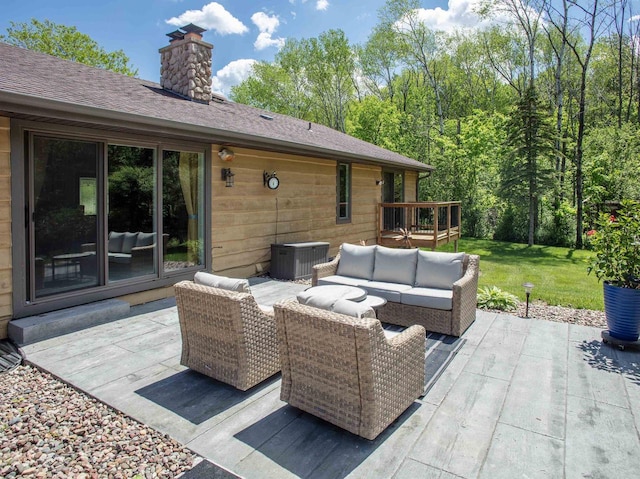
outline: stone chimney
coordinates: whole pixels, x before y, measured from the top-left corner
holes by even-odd
[[[163,89],[171,91],[188,99],[208,104],[212,97],[211,87],[212,75],[211,66],[213,45],[202,40],[202,33],[206,30],[192,24],[190,24],[166,35],[171,39],[169,45],[160,49],[161,59],[161,85]]]

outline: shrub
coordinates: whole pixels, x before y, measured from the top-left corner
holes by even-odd
[[[551,215],[543,220],[540,242],[545,245],[567,247],[573,247],[575,244],[576,212],[575,208],[571,207],[567,202],[562,202],[558,209],[554,210]]]
[[[491,309],[505,311],[512,311],[516,309],[519,303],[518,297],[495,286],[490,287],[485,287],[480,289],[477,298],[477,304],[479,308],[486,309]]]

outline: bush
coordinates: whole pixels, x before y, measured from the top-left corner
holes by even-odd
[[[477,298],[477,304],[480,309],[489,309],[505,311],[514,311],[517,307],[519,303],[518,297],[495,286],[485,287],[480,289]]]
[[[551,246],[571,247],[575,246],[576,215],[576,210],[567,203],[563,202],[558,209],[553,212],[550,218],[544,219],[541,234],[540,243]]]
[[[521,243],[527,243],[528,239],[528,211],[525,211],[521,208],[517,208],[512,205],[508,205],[504,211],[500,216],[498,223],[493,236],[494,240]]]

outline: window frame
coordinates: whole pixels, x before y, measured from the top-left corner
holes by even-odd
[[[351,223],[352,217],[352,163],[346,162],[338,161],[336,167],[336,224],[344,224]],[[341,189],[342,183],[341,179],[342,177],[342,167],[346,167],[346,180],[345,185],[347,190],[345,193],[346,201],[342,203],[341,198],[343,197]],[[346,203],[346,216],[340,216],[341,206]]]

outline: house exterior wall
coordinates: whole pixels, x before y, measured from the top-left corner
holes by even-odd
[[[417,200],[416,196],[417,190],[418,172],[410,171],[405,172],[404,185],[404,197],[406,202],[416,202]]]
[[[336,223],[336,183],[337,161],[314,159],[293,155],[232,147],[236,157],[230,162],[222,161],[217,154],[222,145],[214,145],[212,152],[212,202],[211,206],[212,224],[212,268],[214,272],[232,276],[245,277],[268,271],[272,243],[323,241],[330,242],[330,255],[335,255],[342,242],[357,243],[363,239],[369,244],[375,243],[377,232],[377,205],[381,199],[381,187],[375,184],[381,176],[381,167],[352,163],[351,178],[351,222],[342,225]],[[281,184],[277,190],[271,190],[263,185],[263,171],[276,172]],[[231,168],[234,175],[234,187],[226,187],[221,175],[221,168]]]
[[[7,325],[12,315],[12,267],[11,234],[11,194],[10,137],[10,118],[0,117],[0,339],[7,338]]]

